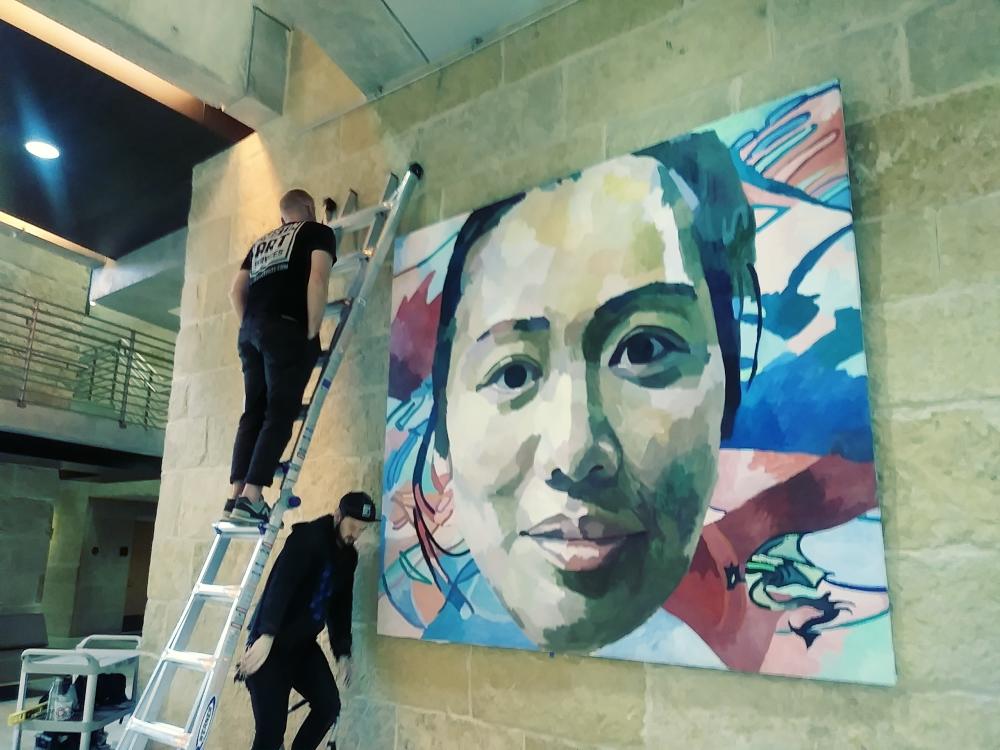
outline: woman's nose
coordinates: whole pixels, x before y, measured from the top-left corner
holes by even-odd
[[[544,452],[542,468],[548,484],[557,490],[568,491],[579,483],[608,483],[616,477],[620,464],[620,454],[616,438],[604,416],[597,391],[588,385],[586,373],[581,366],[581,372],[564,373],[549,384],[552,386],[544,401],[546,407],[539,416],[541,437],[540,447]]]

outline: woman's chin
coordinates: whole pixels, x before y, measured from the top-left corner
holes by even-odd
[[[577,595],[572,595],[562,600],[563,608],[575,610],[582,609],[584,613],[573,619],[560,620],[555,616],[560,612],[552,605],[537,601],[525,608],[510,607],[511,612],[525,634],[530,639],[543,651],[589,653],[623,638],[648,620],[663,602],[658,599],[651,599],[640,609],[632,599],[627,607],[617,596],[615,602],[598,603],[587,601]],[[541,609],[549,609],[550,618],[538,618]]]

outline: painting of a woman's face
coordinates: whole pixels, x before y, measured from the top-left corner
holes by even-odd
[[[715,480],[724,398],[724,373],[709,291],[691,230],[691,212],[653,158],[629,156],[608,162],[552,189],[532,191],[473,246],[466,262],[447,379],[444,424],[450,442],[451,483],[458,524],[479,567],[527,636],[545,649],[591,650],[630,633],[661,606],[688,568]]]

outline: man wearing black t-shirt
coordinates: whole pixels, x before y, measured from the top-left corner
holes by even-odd
[[[307,191],[296,189],[285,194],[280,201],[281,225],[253,243],[234,280],[230,296],[241,325],[238,340],[245,390],[244,412],[239,421],[233,453],[230,480],[233,490],[222,515],[235,521],[267,522],[272,511],[262,496],[262,487],[270,486],[300,407],[302,395],[320,353],[319,332],[327,300],[330,269],[336,258],[335,236],[331,228],[315,221],[315,201]]]

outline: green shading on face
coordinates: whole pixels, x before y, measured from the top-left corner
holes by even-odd
[[[586,171],[578,180],[530,193],[469,251],[446,388],[452,483],[459,525],[480,569],[528,636],[545,649],[589,651],[619,639],[643,623],[668,597],[688,568],[715,479],[724,395],[724,374],[709,292],[691,230],[691,213],[668,178],[661,181],[661,166],[652,158],[627,156]]]

